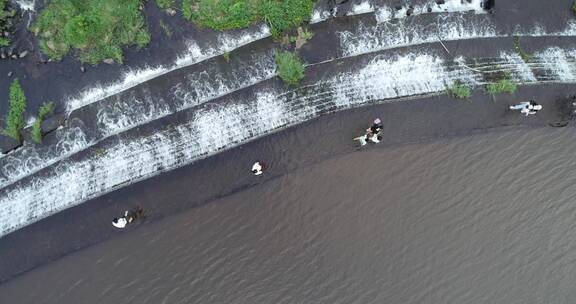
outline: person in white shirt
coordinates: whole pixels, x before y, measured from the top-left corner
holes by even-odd
[[[516,105],[508,107],[512,110],[520,110],[521,113],[526,115],[527,116],[536,114],[538,110],[539,112],[543,107],[535,102],[535,101],[532,100],[528,102],[522,102]]]
[[[113,219],[112,223],[114,227],[121,229],[125,228],[127,224],[131,223],[134,219],[134,217],[132,216],[128,217],[129,213],[128,211],[125,211],[124,215],[122,217],[116,218]]]
[[[258,161],[254,163],[251,170],[254,175],[261,175],[263,172],[263,165]]]

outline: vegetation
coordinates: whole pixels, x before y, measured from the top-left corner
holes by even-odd
[[[108,153],[102,148],[97,148],[95,151],[95,156],[101,158],[99,157],[103,157]]]
[[[520,43],[520,37],[516,36],[514,38],[514,46],[515,50],[525,62],[532,60],[532,56],[524,51]]]
[[[300,82],[304,77],[304,68],[303,64],[300,59],[296,54],[286,51],[282,52],[275,52],[275,59],[279,76],[286,84],[294,86],[298,86]]]
[[[171,8],[174,6],[174,0],[156,0],[156,5],[162,9],[166,9]]]
[[[10,33],[14,24],[16,16],[16,10],[11,8],[7,0],[0,0],[0,47],[5,47],[10,45],[10,40],[5,33]]]
[[[290,43],[295,43],[296,49],[298,49],[302,47],[307,41],[313,37],[314,33],[310,31],[306,30],[301,27],[298,27],[297,31],[297,35],[293,36],[290,36],[289,39],[288,39]]]
[[[42,135],[41,125],[43,121],[46,117],[47,116],[53,112],[54,108],[54,103],[52,102],[46,102],[40,107],[38,116],[34,123],[32,127],[31,136],[32,134],[32,139],[37,143],[41,143],[43,134]]]
[[[9,90],[9,109],[6,118],[6,127],[2,131],[3,134],[12,138],[18,141],[21,141],[21,130],[25,127],[24,115],[26,108],[26,99],[23,90],[19,82],[16,78],[12,83]]]
[[[225,52],[221,55],[223,55],[223,57],[226,61],[227,62],[231,61],[230,60],[230,54],[229,52]]]
[[[144,19],[140,11],[140,6],[144,0],[51,0],[41,13],[32,27],[32,31],[39,37],[41,50],[48,55],[51,59],[60,60],[72,49],[77,50],[81,61],[95,64],[103,61],[110,62],[114,61],[121,63],[123,59],[123,46],[135,45],[141,48],[147,45],[150,40],[150,36],[145,25]]]
[[[495,96],[496,94],[505,93],[509,93],[511,94],[516,92],[517,88],[517,84],[510,79],[509,75],[506,76],[506,77],[494,83],[491,83],[486,86],[486,90],[490,95]]]
[[[471,97],[472,93],[470,88],[464,85],[459,82],[454,82],[446,91],[448,95],[454,98],[463,99],[467,99]]]
[[[217,30],[225,30],[243,28],[247,27],[259,21],[264,21],[270,26],[273,37],[278,37],[283,33],[290,28],[298,26],[309,19],[312,13],[314,0],[183,0],[182,9],[183,13],[186,18],[200,26],[211,28]]]
[[[572,10],[575,15],[576,13],[576,2],[575,0],[572,6]]]

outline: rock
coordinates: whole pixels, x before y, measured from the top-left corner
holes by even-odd
[[[167,8],[169,9],[166,9],[167,15],[168,13],[171,17],[172,16],[176,15],[177,12],[175,12],[177,11],[171,8]]]
[[[432,7],[428,6],[430,7],[427,7],[427,12],[430,13],[432,12]]]
[[[4,31],[3,33],[5,38],[6,37],[7,37],[11,34],[7,31]]]
[[[344,4],[345,3],[349,1],[350,0],[335,0],[335,3],[338,5]]]
[[[13,54],[13,49],[8,49],[7,54],[8,57],[11,57]]]
[[[411,16],[413,14],[414,10],[415,9],[411,6],[410,6],[406,13],[407,16]]]
[[[399,11],[402,10],[403,6],[401,5],[396,5],[395,8],[395,10]]]
[[[109,58],[110,59],[104,59],[103,62],[107,64],[114,64],[114,60]]]
[[[13,71],[9,71],[7,75],[9,77],[11,77],[13,75]]]
[[[6,53],[5,54],[4,50],[1,50],[0,53],[0,58],[2,59],[6,59],[8,57]]]
[[[16,54],[12,54],[11,57],[13,59],[17,59],[18,57],[18,55]]]
[[[27,52],[29,51],[25,50],[21,52],[20,51],[19,58],[23,58],[27,56],[26,55],[29,53]]]
[[[484,10],[492,10],[494,8],[495,4],[495,0],[484,0],[482,3],[482,8],[483,6]]]
[[[57,129],[64,124],[64,117],[60,115],[53,115],[44,119],[41,124],[41,130],[43,134],[46,134],[53,131]]]
[[[442,5],[445,4],[445,0],[436,0],[436,2],[438,5]]]
[[[6,153],[15,149],[21,146],[22,143],[10,137],[4,135],[0,135],[0,150],[2,153]]]
[[[80,71],[83,73],[85,73],[86,70],[84,66],[80,66]]]
[[[50,49],[53,50],[57,49],[56,48],[54,44],[54,41],[50,40],[46,42],[46,46]]]

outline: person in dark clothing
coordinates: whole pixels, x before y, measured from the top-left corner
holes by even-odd
[[[376,118],[373,123],[372,126],[366,131],[370,131],[372,134],[377,135],[378,135],[383,128],[383,124],[382,126],[381,121],[379,118]]]

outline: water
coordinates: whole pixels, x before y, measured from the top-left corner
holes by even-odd
[[[456,81],[478,86],[486,82],[481,75],[457,62],[446,62],[439,57],[424,53],[399,55],[391,58],[379,55],[356,69],[347,68],[333,76],[293,92],[270,84],[240,98],[230,94],[216,103],[202,104],[189,110],[187,119],[183,124],[149,133],[121,136],[101,147],[106,153],[91,153],[80,159],[64,160],[44,171],[43,176],[34,176],[2,190],[0,217],[2,221],[1,234],[5,234],[47,216],[123,186],[181,166],[270,133],[279,128],[291,126],[324,114],[401,97],[442,92]],[[546,81],[571,82],[576,80],[557,73],[558,70],[574,69],[574,58],[568,59],[571,52],[557,53],[557,48],[542,54],[555,53],[556,59],[534,60],[534,67]],[[512,70],[525,71],[524,64],[514,69],[514,61],[508,62],[503,59],[476,62],[477,68],[488,74],[501,71],[503,65],[512,66]],[[536,55],[537,59],[548,55]]]
[[[327,80],[323,80],[309,86],[303,94],[274,87],[256,90],[245,100],[236,100],[232,97],[222,98],[222,106],[204,106],[215,99],[263,83],[276,74],[271,50],[255,54],[251,59],[241,63],[230,71],[213,68],[188,75],[159,89],[141,83],[178,68],[196,63],[269,35],[267,27],[263,27],[233,36],[222,34],[215,45],[202,49],[195,41],[190,41],[188,54],[182,56],[173,66],[152,68],[128,73],[123,81],[112,85],[98,85],[69,102],[69,112],[96,103],[96,130],[90,130],[91,136],[83,126],[57,132],[56,149],[38,149],[28,146],[0,159],[0,190],[4,197],[0,201],[0,205],[6,206],[0,216],[4,220],[1,235],[59,211],[132,182],[175,168],[274,131],[330,112],[397,98],[441,92],[457,80],[476,87],[487,81],[464,66],[466,59],[461,58],[455,63],[446,63],[434,54],[407,54],[398,58],[383,58],[379,56],[361,71],[343,71]],[[354,32],[340,32],[343,57],[352,57],[385,49],[437,41],[438,35],[444,40],[454,40],[501,36],[485,15],[439,15],[432,27],[407,26],[418,24],[411,21],[395,23],[383,22],[373,27],[360,27]],[[512,71],[515,80],[526,83],[546,81],[570,83],[574,81],[574,51],[557,48],[551,49],[536,55],[537,60],[528,64],[513,54],[504,54],[475,68],[487,72]],[[114,136],[177,112],[185,112],[192,118],[198,118],[199,123],[187,123],[176,128],[133,137],[137,130],[116,140]],[[221,134],[209,126],[210,120],[221,121],[225,127],[228,118],[244,128],[241,133]],[[573,36],[575,25],[571,22],[564,31],[548,33],[541,27],[521,35],[540,35]],[[446,6],[437,11],[462,11],[472,8],[465,4],[460,7],[448,1]],[[111,152],[104,157],[91,155],[86,150],[94,145]],[[85,188],[77,191],[64,178],[83,179]],[[254,115],[266,117],[257,124],[249,120]],[[364,3],[355,8],[357,12],[366,10],[368,5]],[[177,157],[160,155],[167,152],[176,153]],[[278,105],[277,109],[267,108],[265,104]],[[68,159],[82,150],[84,155]],[[138,164],[144,161],[149,163],[142,168]],[[211,120],[199,117],[206,114]],[[417,9],[417,13],[424,13],[424,9]],[[151,150],[150,145],[160,146]],[[387,69],[387,74],[378,69]],[[256,105],[253,110],[246,107]],[[163,93],[154,95],[155,90]],[[139,85],[130,90],[124,89]]]
[[[571,303],[576,296],[573,286],[576,276],[576,179],[573,173],[576,168],[573,158],[576,142],[573,129],[526,130],[487,134],[453,140],[358,152],[318,163],[191,211],[140,227],[116,238],[60,260],[0,286],[0,303],[59,303],[328,303]],[[308,139],[293,137],[294,141],[281,146],[304,147]],[[284,147],[268,147],[279,152]]]

